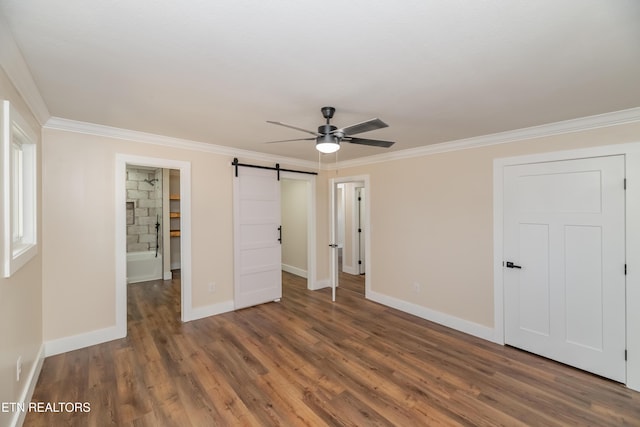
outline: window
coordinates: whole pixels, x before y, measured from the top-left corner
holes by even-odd
[[[36,201],[37,189],[36,134],[11,105],[8,101],[2,101],[1,135],[2,143],[2,160],[3,242],[3,276],[8,278],[37,254],[37,208]]]

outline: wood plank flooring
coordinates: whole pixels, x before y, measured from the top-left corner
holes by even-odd
[[[492,344],[363,299],[363,276],[343,276],[336,303],[330,303],[330,290],[307,291],[304,279],[283,272],[283,300],[183,324],[179,320],[179,281],[159,281],[130,285],[128,299],[129,313],[127,338],[47,358],[32,400],[42,402],[90,402],[90,413],[28,413],[24,426],[344,426],[525,426],[559,426],[576,425],[605,426],[640,425],[640,394],[626,389],[623,385],[508,347]]]

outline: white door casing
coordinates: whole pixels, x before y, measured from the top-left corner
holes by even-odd
[[[625,156],[602,157],[510,166],[504,168],[504,260],[523,268],[504,268],[504,298],[505,342],[515,346],[621,382],[626,380],[625,345],[625,198],[624,190]]]
[[[281,217],[280,184],[275,171],[255,168],[237,167],[238,175],[234,179],[234,304],[236,309],[247,307],[267,302],[279,300],[282,296],[281,254],[280,235]]]

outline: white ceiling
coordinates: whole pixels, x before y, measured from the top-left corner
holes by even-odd
[[[382,118],[390,127],[357,136],[398,141],[391,149],[342,144],[340,160],[350,159],[631,108],[640,106],[640,0],[348,0],[215,0],[0,0],[0,9],[28,65],[52,116],[309,160],[318,160],[312,141],[272,144],[261,142],[309,136],[294,130],[267,124],[266,120],[281,121],[312,130],[324,122],[319,109],[326,104],[337,108],[333,124],[345,126],[374,117]]]

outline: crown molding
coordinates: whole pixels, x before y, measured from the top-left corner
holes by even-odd
[[[634,108],[546,124],[525,128],[446,142],[365,157],[358,159],[341,161],[336,164],[327,165],[326,169],[331,170],[362,166],[390,161],[424,156],[453,151],[515,142],[563,134],[590,130],[631,123],[640,122],[640,107]]]
[[[334,170],[362,166],[396,160],[419,157],[441,153],[515,142],[538,138],[602,128],[624,124],[640,122],[640,107],[585,117],[481,136],[451,141],[339,162],[321,165],[320,170]],[[315,170],[319,167],[316,162],[282,156],[273,155],[230,147],[113,127],[55,117],[51,117],[44,125],[45,128],[100,136],[183,149],[192,150],[271,163],[280,163]]]
[[[107,126],[55,117],[51,117],[44,125],[45,129],[59,130],[85,134],[156,145],[215,154],[232,157],[247,159],[269,163],[279,163],[314,170],[318,170],[318,163],[311,161],[268,154],[208,143],[189,140],[143,132]]]
[[[0,65],[39,123],[43,125],[51,116],[35,82],[29,68],[2,15],[0,15],[0,57]]]

